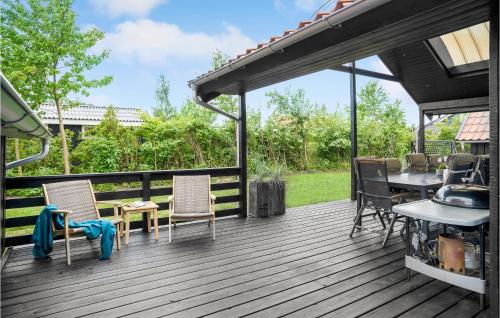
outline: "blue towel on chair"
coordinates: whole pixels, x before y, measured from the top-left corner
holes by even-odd
[[[58,209],[55,205],[47,205],[41,212],[37,220],[32,237],[34,244],[32,255],[37,258],[46,258],[53,248],[52,222],[53,220],[57,230],[64,229],[64,218],[63,214],[54,214],[51,212]],[[70,219],[68,223],[70,228],[82,228],[85,236],[90,240],[97,239],[102,233],[101,244],[101,250],[102,254],[100,258],[102,260],[108,259],[112,253],[114,237],[116,233],[116,227],[110,220],[91,220],[79,222],[75,222]]]

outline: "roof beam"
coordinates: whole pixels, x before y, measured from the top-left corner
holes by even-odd
[[[377,72],[358,68],[354,67],[354,68],[350,66],[340,65],[341,66],[336,66],[330,69],[343,72],[349,73],[353,73],[357,75],[365,76],[379,79],[384,80],[392,81],[396,82],[400,82],[400,80],[396,77],[392,75]]]
[[[450,100],[440,101],[434,102],[422,103],[418,105],[419,109],[426,114],[430,114],[434,115],[441,114],[448,114],[461,113],[483,111],[489,111],[489,99],[488,95],[483,97],[478,97],[462,99],[454,100]]]

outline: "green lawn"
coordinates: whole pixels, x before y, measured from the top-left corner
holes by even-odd
[[[294,207],[317,203],[325,202],[334,200],[347,199],[350,194],[350,173],[345,171],[335,171],[333,172],[326,172],[294,174],[287,176],[287,207]],[[6,217],[8,218],[24,216],[37,215],[40,211],[42,207],[31,207],[27,208],[10,209],[6,211]],[[32,232],[34,226],[22,226],[24,227],[10,228],[6,229],[6,235],[9,236],[28,234]],[[214,194],[218,196],[230,195],[237,194],[237,189],[229,190],[215,191]],[[216,210],[228,209],[236,207],[236,203],[217,204]],[[151,199],[156,202],[166,202],[167,195],[166,196],[154,197]],[[139,220],[142,216],[139,214],[133,214],[130,220]],[[168,211],[159,211],[159,217],[163,217],[168,216]],[[129,198],[131,199],[120,200],[123,202],[133,202],[141,198]],[[103,208],[112,206],[101,205],[102,209]]]
[[[337,200],[346,199],[350,197],[350,172],[344,171],[336,171],[334,172],[323,172],[291,175],[287,177],[287,193],[286,202],[287,207],[294,207]]]

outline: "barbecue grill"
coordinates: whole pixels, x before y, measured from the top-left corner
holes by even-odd
[[[489,188],[484,186],[469,184],[452,184],[444,186],[437,191],[433,199],[434,202],[441,204],[459,207],[478,209],[489,209]]]

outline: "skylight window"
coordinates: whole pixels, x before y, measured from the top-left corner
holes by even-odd
[[[447,68],[451,75],[478,71],[487,69],[489,57],[489,22],[485,22],[430,39],[429,42],[434,52],[439,58],[441,63]]]

